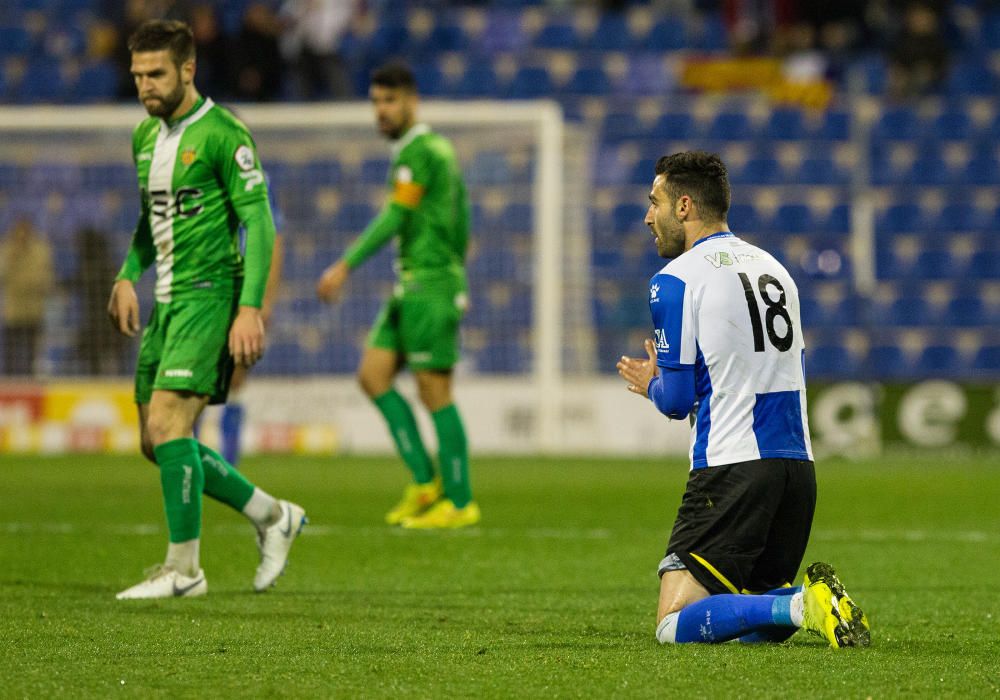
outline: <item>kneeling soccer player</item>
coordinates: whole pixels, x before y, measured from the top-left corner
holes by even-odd
[[[616,366],[632,392],[646,396],[668,417],[682,419],[693,413],[690,475],[666,553],[657,570],[661,578],[656,635],[661,643],[746,641],[784,641],[802,627],[826,639],[832,647],[867,646],[871,640],[867,617],[847,594],[830,564],[814,563],[807,568],[802,586],[792,586],[807,545],[816,502],[816,483],[807,421],[802,332],[797,288],[785,268],[765,251],[739,239],[727,227],[730,191],[726,167],[717,155],[691,151],[658,159],[645,220],[660,256],[671,260],[651,279],[649,301],[656,339],[645,341],[646,358],[622,357]]]

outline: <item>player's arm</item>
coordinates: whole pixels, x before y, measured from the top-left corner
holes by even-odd
[[[362,233],[348,248],[341,259],[329,266],[322,274],[317,284],[317,294],[323,301],[336,301],[352,270],[359,266],[377,252],[405,226],[412,213],[420,203],[426,190],[427,176],[427,167],[418,160],[400,161],[393,174],[393,183],[389,201],[380,213],[373,219]]]
[[[115,279],[108,305],[108,312],[112,325],[123,335],[134,337],[139,329],[139,305],[134,285],[155,260],[155,250],[149,220],[149,210],[143,201],[142,210],[124,261]]]
[[[656,340],[648,339],[644,342],[647,358],[632,358],[622,357],[618,364],[619,373],[628,383],[628,389],[634,393],[650,398],[659,410],[670,418],[683,418],[690,413],[696,400],[694,373],[694,339],[690,296],[683,281],[671,275],[658,274],[650,282],[650,306]]]
[[[217,156],[221,177],[237,216],[245,229],[244,279],[239,299],[239,308],[229,334],[229,350],[235,361],[242,366],[251,366],[262,356],[264,345],[264,330],[261,312],[269,278],[275,237],[275,228],[267,194],[267,184],[252,140],[248,132],[238,129],[234,129],[219,141]]]

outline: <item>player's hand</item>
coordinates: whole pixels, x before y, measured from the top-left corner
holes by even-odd
[[[237,316],[231,327],[229,335],[229,350],[238,366],[250,367],[262,357],[264,346],[264,327],[259,308],[248,306],[240,306]]]
[[[129,337],[134,337],[138,332],[140,327],[139,320],[139,304],[133,283],[128,280],[117,280],[113,286],[108,306],[108,314],[113,327],[120,333]]]
[[[320,277],[316,287],[317,296],[323,301],[330,303],[334,302],[338,300],[349,275],[350,270],[345,261],[341,260],[327,267]]]
[[[649,383],[657,373],[657,367],[656,363],[657,355],[655,344],[652,339],[646,339],[643,345],[647,353],[647,358],[630,358],[623,355],[616,365],[619,374],[627,383],[627,390],[648,398],[647,391]]]

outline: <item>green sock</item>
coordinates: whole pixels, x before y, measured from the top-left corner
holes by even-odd
[[[393,439],[402,458],[413,474],[416,483],[422,484],[431,482],[433,478],[433,466],[421,439],[414,415],[408,403],[394,388],[372,400],[386,420]]]
[[[203,444],[198,444],[200,455],[204,470],[204,493],[214,499],[231,507],[241,513],[254,492],[254,485],[219,454]]]
[[[468,443],[462,420],[456,406],[452,404],[431,414],[432,416],[439,441],[439,463],[445,495],[459,508],[466,506],[471,499],[471,488],[469,480],[468,457]]]
[[[197,442],[190,438],[181,438],[164,443],[154,448],[154,454],[159,467],[170,542],[179,543],[199,538],[201,525],[202,495],[205,479]]]

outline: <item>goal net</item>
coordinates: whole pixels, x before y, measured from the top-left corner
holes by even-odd
[[[558,451],[569,443],[563,426],[565,376],[591,375],[597,363],[591,305],[588,215],[592,155],[586,132],[567,128],[555,102],[424,102],[419,117],[454,142],[466,178],[473,209],[469,256],[470,307],[462,328],[462,360],[456,371],[460,401],[464,390],[482,427],[480,442],[500,451]],[[254,135],[273,192],[284,249],[283,280],[268,333],[268,349],[247,389],[247,398],[258,405],[250,448],[346,447],[359,449],[387,443],[379,420],[367,411],[352,380],[368,328],[395,283],[393,244],[353,273],[343,301],[330,307],[316,300],[315,283],[322,270],[339,256],[385,202],[389,146],[376,132],[369,104],[329,105],[238,106],[234,109]],[[0,231],[28,219],[51,247],[55,285],[49,288],[37,355],[31,359],[29,380],[50,386],[66,378],[97,377],[103,382],[118,376],[125,387],[134,366],[135,343],[115,336],[105,317],[108,289],[129,242],[138,211],[138,196],[130,149],[131,129],[145,114],[137,107],[0,108]],[[133,425],[125,425],[119,439],[99,431],[84,432],[85,438],[111,447],[130,444]],[[152,269],[138,289],[144,320],[151,303]],[[350,414],[358,411],[371,424],[360,429]]]

